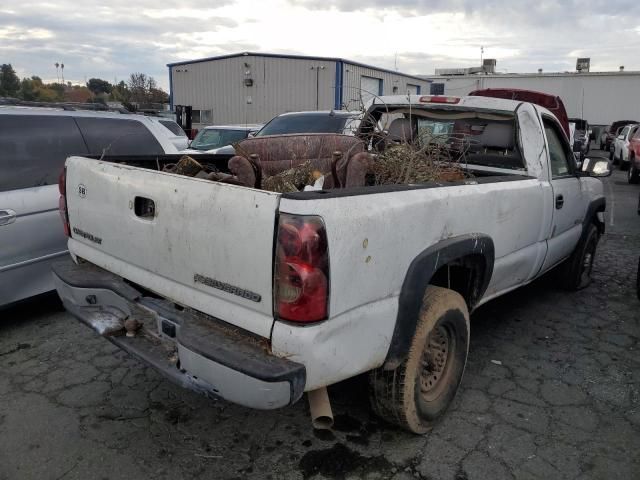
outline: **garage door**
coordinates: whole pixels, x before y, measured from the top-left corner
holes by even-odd
[[[360,84],[361,96],[361,101],[365,106],[374,96],[382,94],[382,79],[374,78],[375,77],[362,76]]]

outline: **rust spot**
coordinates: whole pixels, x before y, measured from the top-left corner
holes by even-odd
[[[366,249],[368,245],[368,240],[366,237],[363,242],[363,248]]]

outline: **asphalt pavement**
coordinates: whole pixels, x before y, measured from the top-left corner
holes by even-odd
[[[40,297],[0,313],[0,479],[292,479],[442,479],[446,480],[507,479],[640,479],[640,303],[635,295],[635,278],[640,246],[640,218],[636,213],[640,185],[627,185],[625,173],[618,170],[604,182],[608,200],[607,233],[601,240],[594,269],[594,281],[587,289],[573,294],[557,289],[550,275],[484,306],[472,315],[472,339],[468,365],[458,397],[444,419],[428,435],[416,436],[396,429],[373,417],[367,403],[367,386],[361,377],[330,388],[336,423],[333,432],[313,432],[305,401],[278,411],[258,412],[181,390],[78,323],[62,310],[55,296]],[[602,153],[593,149],[591,157]]]

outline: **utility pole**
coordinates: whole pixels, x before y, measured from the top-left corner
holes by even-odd
[[[484,48],[482,45],[480,48],[481,53],[480,58],[480,65],[482,68],[483,64],[483,58]]]
[[[56,69],[57,84],[58,83],[60,83],[59,70],[59,64],[57,61],[54,65]]]
[[[60,65],[61,71],[62,83],[64,86],[64,65],[62,62]]]

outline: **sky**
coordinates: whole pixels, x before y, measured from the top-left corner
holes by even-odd
[[[64,63],[64,81],[84,83],[88,78],[97,77],[111,82],[125,80],[133,71],[152,75],[164,89],[168,90],[168,63],[246,51],[340,57],[412,74],[433,74],[435,68],[478,66],[483,46],[485,58],[496,58],[498,72],[574,71],[577,57],[591,57],[591,71],[612,71],[624,64],[626,70],[640,70],[640,0],[581,1],[515,0],[219,0],[212,2],[181,0],[170,5],[153,0],[95,2],[72,0],[37,2],[27,1],[0,4],[0,63],[11,63],[20,77],[38,75],[46,81],[56,81],[55,62]]]

